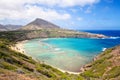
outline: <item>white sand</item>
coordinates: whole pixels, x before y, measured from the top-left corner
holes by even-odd
[[[26,41],[20,41],[15,44],[15,45],[10,47],[11,49],[24,54],[28,55],[29,54],[26,54],[24,49],[23,44],[29,40],[24,40]],[[59,70],[64,73],[66,72],[70,74],[80,74],[80,72],[72,72],[60,69],[60,68],[55,67],[51,65],[49,65]],[[38,60],[33,58],[34,60],[38,61]],[[31,55],[29,55],[29,56],[30,56]],[[46,64],[46,63],[45,62],[45,64]]]
[[[23,41],[21,41],[16,43],[15,45],[10,47],[11,49],[21,53],[25,53],[25,51],[23,47],[23,45],[27,40]]]
[[[64,73],[66,72],[70,74],[78,74],[79,76],[80,72],[70,72],[70,71],[62,70],[63,69],[57,68],[59,70]],[[56,67],[55,67],[56,68]]]

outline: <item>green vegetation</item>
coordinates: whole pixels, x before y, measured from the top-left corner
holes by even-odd
[[[17,68],[11,64],[7,63],[8,62],[1,61],[0,64],[1,67],[5,69],[11,70],[15,70]]]
[[[0,32],[0,80],[12,80],[11,75],[14,75],[12,76],[20,79],[18,80],[22,80],[26,78],[26,80],[63,80],[116,80],[120,79],[120,62],[119,64],[120,58],[120,54],[119,56],[120,50],[119,52],[120,46],[115,47],[110,49],[108,49],[97,57],[97,60],[94,61],[90,63],[90,66],[88,66],[84,67],[84,72],[78,75],[66,73],[64,73],[58,70],[57,69],[45,64],[42,62],[33,60],[32,58],[23,54],[10,49],[10,46],[15,44],[18,41],[39,37],[42,36],[35,36],[29,37],[30,34],[34,35],[33,34],[33,33],[39,35],[39,34],[44,34],[44,36],[42,35],[43,38],[47,34],[46,38],[47,37],[65,37],[66,35],[70,37],[72,37],[71,32],[67,32],[67,35],[64,31],[62,32],[60,31],[61,34],[58,34],[57,30],[52,31],[48,30],[41,30],[37,31],[16,31],[4,32]],[[78,35],[78,33],[73,34],[76,35]],[[2,75],[4,75],[5,78],[4,79]]]
[[[98,59],[97,60],[92,62],[91,65],[91,67],[80,75],[84,76],[85,78],[89,78],[90,80],[97,79],[105,80],[108,79],[106,80],[114,79],[112,80],[116,79],[114,80],[118,79],[118,76],[120,79],[120,64],[118,63],[119,61],[119,59],[116,59],[120,57],[120,55],[118,56],[113,55],[115,54],[119,54],[119,50],[118,52],[114,51],[113,53],[112,51],[117,48],[118,49],[118,51],[120,47],[118,45],[118,48],[117,47],[115,48],[108,49],[97,57]]]
[[[120,72],[119,69],[120,71],[120,66],[116,66],[114,67],[109,71],[106,73],[105,77],[106,79],[115,78],[119,76],[120,76]]]
[[[14,51],[9,48],[9,42],[5,40],[3,39],[1,39],[0,42],[0,73],[1,75],[4,71],[5,73],[3,74],[5,74],[10,71],[13,73],[17,74],[15,75],[20,74],[30,76],[32,74],[33,74],[35,79],[36,77],[39,80],[42,78],[42,80],[71,80],[73,78],[75,80],[80,79],[80,80],[83,78],[77,75],[73,75],[66,73],[64,73],[48,65],[44,64],[41,62],[40,61],[38,62],[32,59],[32,58],[25,55],[21,53]],[[6,41],[7,42],[7,46],[6,43]],[[11,46],[11,43],[10,44]]]
[[[25,30],[13,31],[8,31],[0,32],[0,39],[6,39],[13,42],[14,41],[15,42],[28,39],[41,38],[53,38],[57,37],[55,38],[59,37],[63,37],[64,38],[65,37],[70,38],[70,37],[74,38],[72,37],[77,38],[98,38],[107,37],[105,36],[100,37],[99,35],[95,34],[90,34],[89,32],[89,34],[85,32],[79,32],[71,30],[59,29],[41,29],[39,30],[28,30],[30,31]]]

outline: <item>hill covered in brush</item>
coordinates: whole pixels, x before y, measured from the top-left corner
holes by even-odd
[[[52,23],[42,19],[38,18],[33,21],[29,23],[21,28],[19,29],[24,30],[36,30],[49,28],[50,29],[60,28],[60,27]]]
[[[0,80],[15,80],[19,79],[20,80],[63,80],[61,79],[71,80],[72,78],[76,80],[79,80],[83,78],[77,75],[74,75],[66,73],[63,73],[55,68],[51,67],[52,66],[47,65],[40,61],[36,61],[32,59],[32,57],[27,56],[23,54],[10,49],[10,46],[15,44],[13,43],[15,42],[9,42],[9,40],[5,39],[0,39]]]
[[[71,38],[69,37],[80,38],[107,38],[107,36],[100,34],[93,34],[91,33],[78,31],[66,29],[61,28],[58,26],[52,23],[42,19],[38,18],[33,21],[24,26],[16,25],[0,25],[0,31],[1,33],[0,38],[1,36],[3,37],[7,35],[4,35],[4,33],[5,33],[9,35],[9,33],[11,37],[11,35],[15,35],[12,37],[17,37],[21,38],[21,37],[25,39],[41,38],[46,38],[57,37],[55,38],[60,37],[64,37]],[[5,31],[7,32],[4,32]],[[2,33],[3,32],[3,35]]]
[[[75,75],[75,74],[64,73],[60,71],[55,68],[54,68],[49,65],[47,65],[40,61],[35,61],[37,60],[32,59],[32,57],[26,55],[15,51],[10,49],[10,46],[14,46],[14,45],[17,41],[21,41],[28,38],[23,34],[27,32],[23,32],[19,31],[21,32],[1,32],[0,34],[3,36],[0,36],[0,80],[17,80],[15,79],[24,80],[119,80],[120,78],[120,46],[118,46],[108,49],[96,57],[94,61],[89,64],[86,65],[81,69],[82,73],[78,74]]]

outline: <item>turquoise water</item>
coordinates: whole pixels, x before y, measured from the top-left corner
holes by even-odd
[[[35,39],[27,41],[23,46],[24,46],[25,52],[33,57],[39,59],[37,60],[44,61],[46,63],[59,68],[67,71],[78,72],[80,71],[80,67],[93,60],[93,58],[97,55],[102,52],[103,48],[107,48],[111,47],[120,43],[119,41],[116,41],[119,39],[93,39],[81,38],[83,39],[77,38],[56,38],[42,39],[38,38],[40,39]]]

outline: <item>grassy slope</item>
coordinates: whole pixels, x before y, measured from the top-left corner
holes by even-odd
[[[93,38],[97,37],[98,38],[102,38],[96,34],[92,34],[84,32],[79,32],[71,30],[59,29],[40,29],[42,30],[38,30],[24,31],[12,31],[0,32],[0,38],[5,38],[11,41],[16,40],[14,41],[18,41],[21,40],[19,41],[23,40],[37,38],[48,38],[49,37],[50,38],[61,37],[65,38],[63,37],[67,37],[70,38],[68,37],[81,38]],[[102,37],[107,37],[103,35]]]
[[[109,79],[114,80],[119,80],[120,78],[120,46],[116,46],[116,47],[108,49],[102,53],[98,56],[96,57],[97,59],[90,64],[86,65],[85,69],[86,71],[84,73],[80,74],[86,78],[90,79],[91,80],[95,80],[93,79],[97,80],[101,79],[99,80],[111,80]]]
[[[82,77],[77,75],[67,74],[69,73],[63,73],[60,71],[54,68],[53,68],[50,66],[40,62],[37,62],[30,57],[27,56],[18,52],[12,51],[14,50],[9,49],[9,47],[8,47],[10,42],[4,39],[1,39],[0,42],[0,80],[14,80],[18,79],[20,80],[24,80],[25,77],[28,80],[63,80],[61,79],[69,80],[73,79],[74,80],[82,80]]]
[[[12,51],[14,50],[9,49],[9,45],[13,45],[17,41],[26,39],[25,36],[22,36],[27,32],[1,32],[0,39],[0,80],[17,80],[15,79],[24,80],[59,80],[94,80],[119,80],[120,78],[120,46],[115,47],[110,49],[108,49],[104,52],[98,56],[96,60],[89,64],[84,67],[85,71],[82,74],[78,75],[72,75],[67,73],[63,73],[56,69],[51,67],[51,66],[44,64],[43,63],[34,61],[32,58],[18,52]]]

